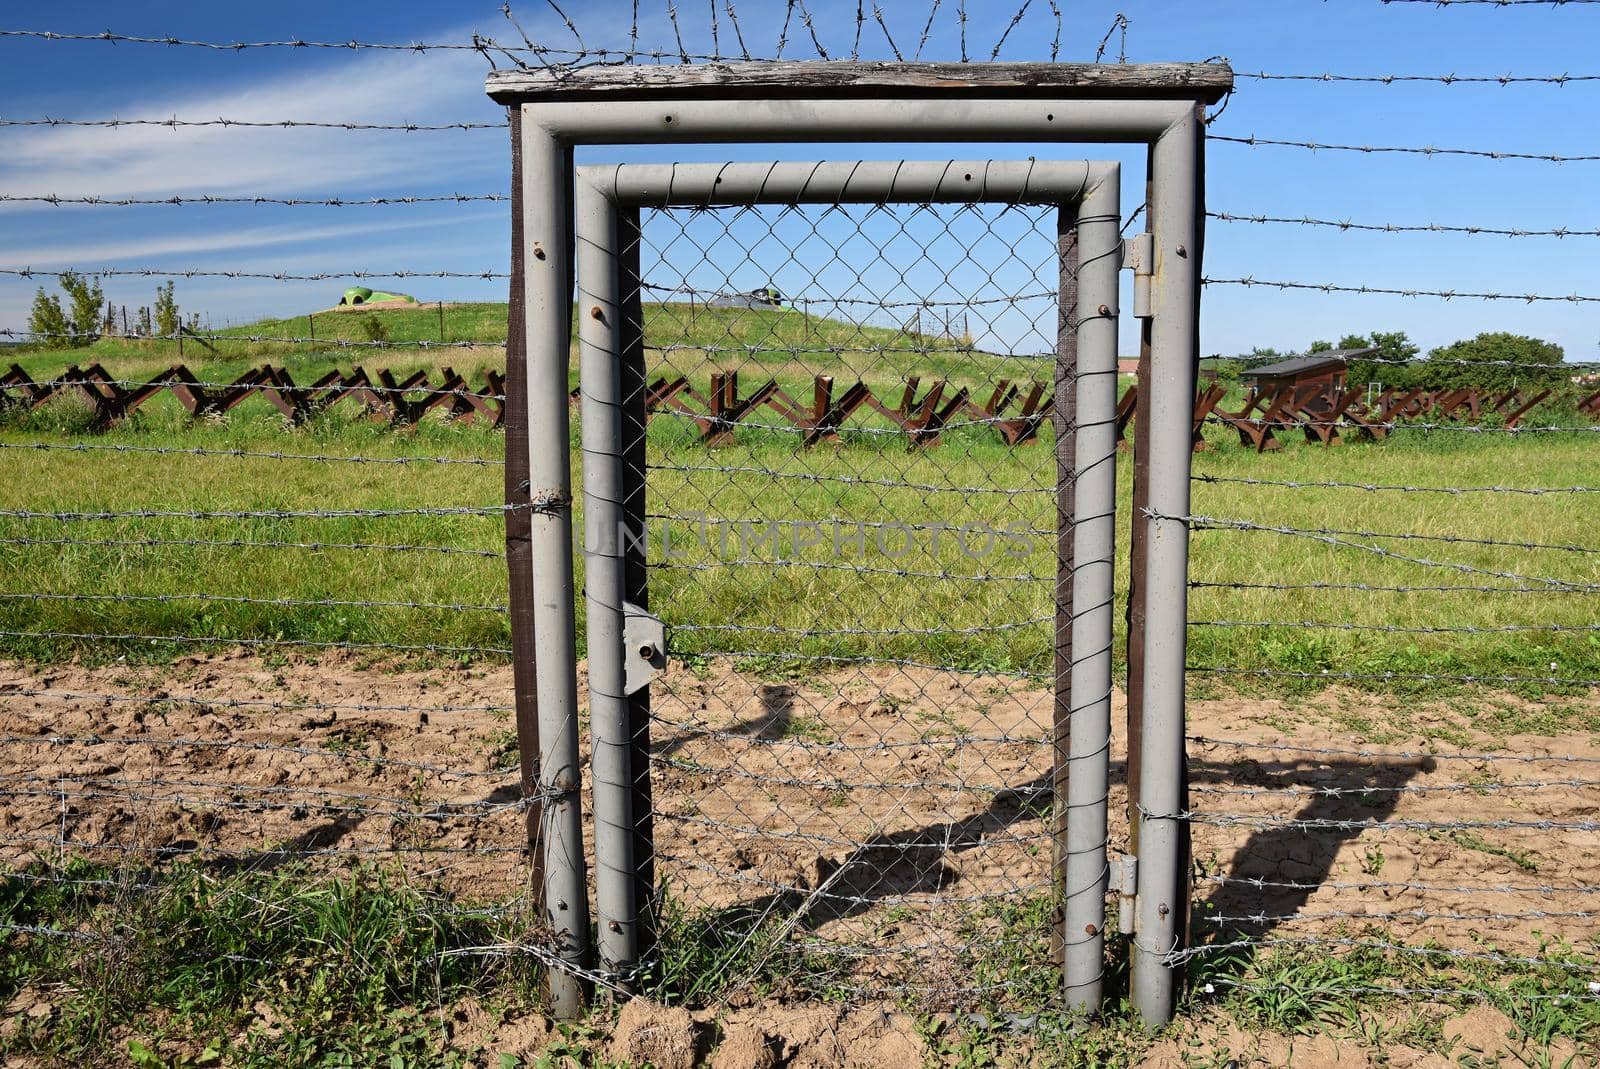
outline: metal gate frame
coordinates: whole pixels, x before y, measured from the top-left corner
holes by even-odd
[[[1118,276],[1121,264],[1120,165],[1088,162],[893,162],[580,166],[575,187],[585,579],[599,970],[624,987],[643,962],[641,927],[648,924],[650,885],[636,848],[650,848],[635,835],[650,805],[637,786],[648,781],[647,722],[636,717],[631,698],[647,686],[662,650],[630,588],[627,557],[648,541],[642,520],[643,465],[636,461],[646,422],[638,244],[640,207],[869,203],[1026,203],[1058,206],[1059,324],[1055,378],[1060,536],[1056,584],[1055,879],[1063,900],[1054,931],[1069,1007],[1094,1011],[1101,1002],[1107,866],[1107,802],[1112,671]]]
[[[1172,1017],[1188,901],[1182,813],[1185,793],[1184,689],[1188,532],[1180,517],[1188,514],[1192,407],[1198,357],[1198,306],[1203,227],[1204,108],[1232,89],[1232,71],[1222,64],[1105,65],[810,62],[695,65],[625,65],[491,71],[486,92],[509,109],[514,173],[511,336],[507,351],[509,393],[526,364],[527,451],[508,454],[507,485],[528,507],[507,534],[513,621],[525,636],[518,642],[518,728],[531,847],[542,859],[543,913],[560,942],[550,974],[552,1013],[569,1017],[581,1012],[589,921],[582,849],[567,393],[573,271],[574,149],[578,145],[797,142],[923,142],[1143,143],[1149,146],[1149,258],[1137,270],[1149,279],[1150,306],[1143,330],[1132,553],[1142,587],[1131,592],[1129,648],[1129,818],[1137,855],[1132,994],[1135,1010],[1152,1027]],[[540,666],[529,686],[530,653]]]

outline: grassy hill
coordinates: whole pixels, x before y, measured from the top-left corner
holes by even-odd
[[[13,357],[35,379],[58,374],[66,364],[99,362],[119,378],[151,377],[180,361],[210,380],[228,380],[263,362],[286,366],[298,379],[352,364],[403,373],[449,366],[476,382],[485,368],[503,369],[507,311],[505,303],[444,304],[409,308],[332,312],[267,319],[219,330],[201,340],[104,338],[78,349],[30,349]],[[832,374],[842,387],[860,377],[872,385],[894,386],[908,376],[921,375],[925,385],[940,377],[977,389],[1000,379],[1048,378],[1052,369],[1041,361],[980,352],[951,339],[815,316],[793,309],[736,309],[674,303],[645,304],[646,331],[652,375],[686,376],[703,387],[713,371],[738,370],[747,375],[752,388],[771,376],[787,389],[809,389],[813,375]],[[371,323],[386,347],[372,345]]]

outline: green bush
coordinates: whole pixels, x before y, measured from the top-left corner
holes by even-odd
[[[1559,366],[1565,358],[1562,346],[1536,338],[1504,332],[1488,332],[1432,350],[1428,356],[1428,363],[1439,362],[1432,368],[1424,366],[1433,387],[1476,387],[1499,390],[1520,387],[1549,386],[1564,382],[1566,371]],[[1449,361],[1478,361],[1484,363],[1458,364]]]

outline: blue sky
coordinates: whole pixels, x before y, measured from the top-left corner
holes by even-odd
[[[483,59],[472,52],[384,53],[274,49],[221,54],[194,49],[0,38],[0,113],[3,117],[300,119],[433,122],[494,121],[501,114],[482,94]],[[1128,14],[1127,59],[1156,62],[1227,56],[1239,73],[1600,74],[1600,5],[1498,7],[1331,0],[1089,3],[1063,0],[1062,59],[1089,59],[1118,10]],[[0,128],[0,192],[123,195],[234,193],[319,197],[505,192],[508,162],[501,131],[414,133],[216,129],[83,129]],[[504,204],[334,208],[260,206],[0,207],[0,266],[203,268],[307,272],[356,268],[504,270],[508,237]],[[1599,165],[1321,152],[1212,143],[1208,203],[1216,211],[1419,224],[1600,228]],[[1214,133],[1335,143],[1450,146],[1564,155],[1600,155],[1600,83],[1513,86],[1355,85],[1242,80]],[[1600,239],[1358,234],[1319,229],[1212,222],[1208,230],[1207,275],[1440,289],[1600,295]],[[1375,329],[1403,329],[1427,347],[1496,328],[1558,340],[1574,361],[1600,358],[1600,306],[1296,293],[1218,286],[1206,292],[1202,344],[1206,352],[1304,348],[1312,339]],[[495,2],[229,5],[127,1],[7,5],[0,28],[183,36],[220,41],[294,38],[465,41],[475,29],[501,39],[509,32]],[[218,323],[326,307],[341,284],[180,280],[179,302]],[[749,146],[672,150],[682,159],[1082,156],[1070,146],[922,146]],[[626,45],[631,2],[566,3],[590,47]],[[1047,59],[1055,26],[1047,0],[1035,0],[1001,52],[1006,60]],[[824,46],[837,56],[852,49],[854,2],[809,0]],[[771,54],[785,4],[740,0],[740,25],[753,52]],[[985,59],[1016,6],[969,2],[969,51]],[[882,2],[889,29],[903,49],[913,48],[931,7],[928,0]],[[505,283],[424,280],[406,285],[424,299],[499,299]],[[518,15],[533,38],[559,45],[573,40],[546,4],[522,0]],[[957,59],[957,2],[943,0],[923,58]],[[0,279],[0,326],[23,327],[35,282]],[[642,44],[672,48],[663,0],[643,0]],[[710,49],[709,4],[679,3],[690,49]],[[129,306],[147,302],[156,280],[108,279],[107,295]],[[667,160],[664,148],[593,148],[585,160]],[[1142,151],[1095,150],[1094,155],[1124,159],[1129,190],[1142,172]],[[861,38],[864,56],[890,57],[871,15]],[[804,27],[794,24],[789,54],[812,54]],[[725,18],[722,49],[737,51]]]

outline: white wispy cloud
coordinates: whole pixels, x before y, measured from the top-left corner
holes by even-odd
[[[392,133],[305,129],[178,128],[142,127],[90,128],[46,127],[14,132],[0,161],[0,191],[16,194],[143,196],[205,192],[291,194],[313,191],[357,195],[372,189],[398,190],[408,182],[434,188],[442,181],[470,177],[478,185],[494,185],[504,167],[505,141],[490,132]],[[421,56],[409,53],[358,53],[337,64],[320,64],[310,73],[293,69],[248,83],[234,80],[223,86],[199,86],[185,93],[134,101],[118,118],[225,118],[253,121],[292,119],[343,122],[493,121],[500,113],[483,95],[484,60],[473,52],[433,52]]]
[[[64,244],[58,243],[6,250],[7,263],[36,268],[70,267],[85,270],[136,260],[152,260],[167,255],[241,251],[287,245],[307,245],[325,241],[340,241],[419,229],[466,225],[504,219],[504,213],[479,211],[465,216],[410,218],[379,222],[313,227],[282,225],[223,230],[209,233],[156,233],[119,240]]]

